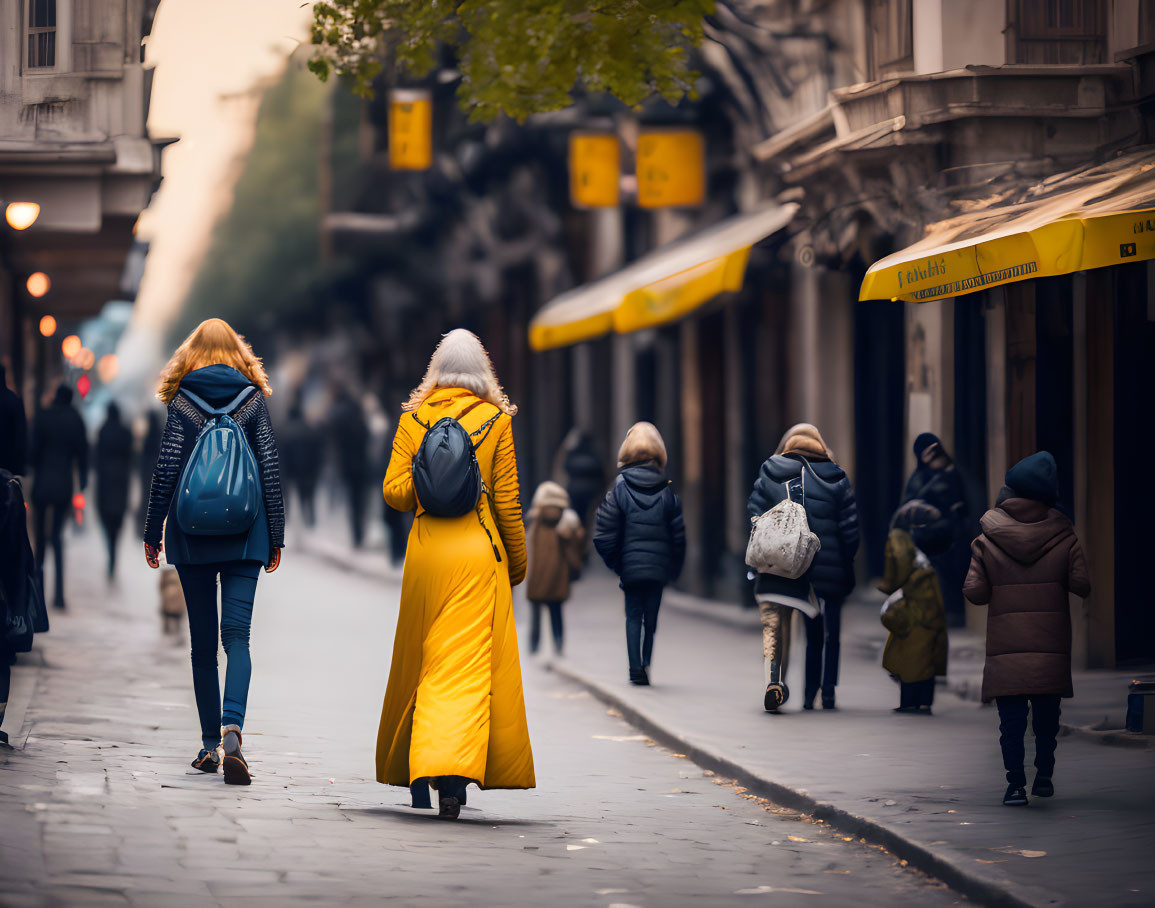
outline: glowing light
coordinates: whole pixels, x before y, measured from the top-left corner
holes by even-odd
[[[6,207],[6,219],[9,226],[15,230],[22,231],[33,225],[38,218],[40,211],[40,206],[33,202],[13,202]]]
[[[51,280],[44,272],[35,272],[29,276],[26,282],[26,288],[29,294],[35,298],[40,298],[46,295],[51,288]]]
[[[85,374],[80,376],[77,382],[77,389],[82,399],[85,398],[90,391],[92,385],[91,380],[87,374]]]
[[[66,359],[71,360],[79,353],[82,347],[81,339],[75,335],[69,335],[62,341],[61,348],[63,354]]]
[[[90,349],[82,348],[76,355],[73,361],[74,365],[86,371],[92,369],[95,363],[95,354]]]
[[[118,357],[114,354],[107,354],[101,357],[97,364],[97,372],[101,381],[106,384],[111,383],[117,376],[119,369]]]
[[[39,330],[42,336],[46,337],[50,337],[54,335],[57,329],[57,323],[55,318],[50,315],[44,315],[39,322]]]

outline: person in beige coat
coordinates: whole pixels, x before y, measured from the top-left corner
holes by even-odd
[[[540,642],[543,608],[548,608],[555,651],[559,655],[563,652],[564,636],[562,606],[569,597],[571,581],[580,570],[584,545],[584,530],[580,516],[571,508],[569,495],[559,483],[548,481],[542,483],[535,492],[528,517],[527,545],[529,557],[527,580],[527,597],[531,605],[532,617],[529,643],[531,652],[537,652]]]

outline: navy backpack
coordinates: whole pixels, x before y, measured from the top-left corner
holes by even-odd
[[[176,519],[181,530],[190,535],[235,535],[248,531],[255,522],[261,502],[262,489],[256,460],[243,430],[231,416],[256,389],[250,385],[223,407],[213,407],[198,396],[182,388],[181,392],[206,414],[206,420],[197,437],[192,452],[179,480]]]

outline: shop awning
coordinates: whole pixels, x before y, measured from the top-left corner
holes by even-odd
[[[959,203],[967,209],[962,214],[931,226],[922,240],[874,264],[864,276],[859,300],[888,299],[922,302],[961,295],[1012,282],[1151,259],[1155,259],[1155,150],[1149,147],[1105,164],[1056,176],[1025,189],[1009,190],[996,197]]]
[[[536,314],[529,327],[530,346],[538,351],[576,344],[614,332],[625,333],[678,320],[723,292],[741,289],[751,247],[789,224],[798,208],[793,203],[729,218],[698,233],[657,248],[621,270],[558,296]]]

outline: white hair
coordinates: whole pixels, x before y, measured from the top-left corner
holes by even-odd
[[[518,410],[504,393],[487,352],[478,337],[466,329],[454,329],[442,337],[431,358],[423,380],[403,406],[403,411],[413,411],[419,408],[435,389],[442,388],[462,388],[493,404],[512,417]]]

